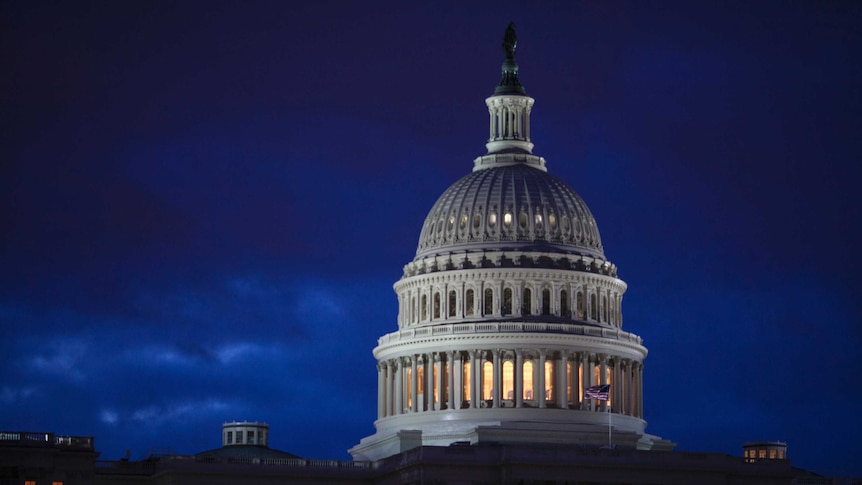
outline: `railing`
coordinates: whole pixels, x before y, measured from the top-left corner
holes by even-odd
[[[294,458],[266,458],[182,455],[163,455],[140,461],[112,461],[96,460],[96,473],[104,475],[152,475],[158,471],[212,465],[264,465],[286,467],[336,470],[364,470],[373,468],[373,462]]]
[[[605,338],[609,338],[641,345],[643,340],[637,335],[614,328],[608,328],[583,325],[531,322],[480,322],[478,323],[459,323],[408,328],[385,335],[378,340],[378,344],[393,343],[405,339],[456,334],[487,333],[556,333],[591,336]]]
[[[89,450],[94,450],[94,438],[83,436],[58,436],[53,433],[37,432],[18,432],[0,431],[0,446],[7,446],[11,445],[35,447],[48,447],[69,448]]]

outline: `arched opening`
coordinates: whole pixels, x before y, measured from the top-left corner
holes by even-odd
[[[544,365],[545,365],[544,374],[544,386],[545,400],[548,402],[553,402],[556,398],[555,394],[554,375],[554,366],[552,361],[546,361]]]
[[[531,315],[532,299],[532,293],[530,288],[524,288],[522,296],[522,309],[521,311],[522,315]]]
[[[562,290],[560,294],[560,300],[561,316],[566,318],[570,318],[570,305],[568,293],[566,290]]]
[[[598,316],[597,297],[595,294],[591,294],[590,297],[590,318],[594,320],[598,320]]]
[[[462,390],[463,402],[462,407],[468,407],[471,400],[471,362],[467,361],[463,364],[462,386]]]
[[[526,361],[523,365],[523,381],[522,385],[523,391],[523,396],[522,396],[524,400],[534,400],[534,374],[533,370],[534,366],[532,361]]]
[[[485,361],[483,365],[482,399],[489,400],[493,399],[494,384],[493,377],[493,366],[492,362]]]
[[[502,370],[502,391],[501,398],[508,400],[514,400],[514,363],[510,360],[508,360],[503,363]]]
[[[502,315],[510,315],[512,312],[512,288],[505,288],[503,292],[503,300]]]
[[[435,319],[439,319],[440,317],[440,309],[441,303],[440,298],[441,300],[440,294],[441,293],[437,292],[435,294],[434,292],[433,303],[433,318]]]
[[[424,410],[425,390],[425,371],[424,367],[421,363],[417,368],[417,389],[416,394],[417,404],[417,408],[420,412]]]
[[[474,315],[474,292],[472,289],[468,289],[465,294],[465,315],[470,316]]]
[[[489,288],[490,289],[485,289],[484,294],[484,315],[493,315],[493,291]]]
[[[448,317],[456,317],[456,291],[450,291],[448,301]]]
[[[421,320],[424,321],[427,319],[427,295],[423,294],[421,297]]]
[[[584,300],[583,293],[579,291],[576,296],[576,317],[579,319],[584,319]]]
[[[407,400],[406,404],[407,408],[412,409],[413,390],[412,387],[412,369],[407,367],[406,372],[406,387],[405,385]]]
[[[542,292],[542,315],[551,315],[551,305],[550,290],[545,288]]]

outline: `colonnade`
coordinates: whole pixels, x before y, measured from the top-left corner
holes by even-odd
[[[497,99],[489,100],[488,105],[490,117],[490,130],[489,141],[505,140],[516,139],[530,141],[530,113],[532,103],[528,103],[520,99],[506,98],[499,98]],[[502,99],[506,100],[505,104]]]
[[[613,286],[606,287],[588,283],[563,283],[551,282],[534,284],[522,283],[513,284],[505,281],[480,281],[475,284],[467,282],[450,283],[434,286],[423,282],[416,285],[417,289],[404,289],[399,291],[399,318],[401,326],[425,322],[490,316],[494,317],[536,315],[548,315],[610,324],[618,327],[622,327],[622,291]]]
[[[607,354],[588,352],[575,352],[545,349],[498,349],[455,350],[401,356],[378,362],[378,418],[410,413],[463,409],[492,408],[551,408],[596,411],[608,411],[642,418],[642,387],[643,365],[640,361]],[[584,398],[584,390],[592,385],[611,385],[608,402]]]

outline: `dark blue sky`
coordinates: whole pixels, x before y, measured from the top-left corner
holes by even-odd
[[[87,2],[6,1],[0,5],[0,404],[0,428],[94,435],[103,458],[140,457],[155,448],[188,454],[219,446],[223,420],[265,420],[272,425],[271,446],[309,458],[347,458],[346,449],[373,432],[377,383],[371,351],[378,337],[396,329],[396,299],[391,287],[413,256],[424,215],[447,186],[470,171],[488,136],[485,102],[499,79],[501,35],[509,19],[518,24],[520,79],[537,102],[532,115],[535,152],[547,159],[549,170],[579,192],[596,216],[607,255],[629,286],[624,302],[624,329],[642,336],[648,349],[644,400],[648,431],[678,442],[678,449],[739,454],[745,440],[786,440],[794,464],[824,474],[862,476],[857,440],[862,432],[862,335],[860,206],[862,202],[862,4],[855,2],[433,2]]]

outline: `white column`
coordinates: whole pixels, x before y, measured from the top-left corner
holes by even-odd
[[[411,391],[412,395],[411,404],[411,411],[415,413],[418,409],[418,383],[417,360],[416,355],[412,355],[410,361],[411,359]]]
[[[455,353],[454,370],[453,369],[454,377],[454,385],[453,389],[454,409],[461,409],[464,399],[463,391],[464,387],[463,378],[463,358],[460,351]]]
[[[434,409],[434,372],[433,354],[424,354],[425,380],[425,408],[419,410],[430,411]]]
[[[446,375],[449,380],[449,385],[446,393],[447,405],[447,409],[455,409],[455,361],[454,352],[450,351],[446,352]]]
[[[523,384],[523,354],[521,349],[515,349],[515,361],[514,380],[515,402],[515,407],[519,408],[523,407],[523,391],[524,393]]]
[[[471,368],[472,375],[471,378],[471,408],[479,408],[481,399],[481,374],[482,370],[481,359],[481,351],[473,350],[470,352]]]
[[[377,365],[378,397],[377,418],[380,419],[384,417],[385,409],[385,365],[378,363]]]
[[[404,377],[403,368],[404,365],[403,358],[399,358],[394,364],[395,370],[395,389],[394,410],[393,415],[398,415],[402,414],[404,409],[403,402],[404,395],[403,388]]]
[[[493,408],[499,408],[501,399],[502,389],[502,374],[500,354],[501,350],[499,349],[493,349],[493,381],[492,388]]]
[[[603,385],[608,384],[607,379],[607,362],[608,360],[606,355],[602,354],[599,361],[600,365],[599,384]],[[604,412],[607,408],[608,401],[599,401],[600,411]]]
[[[595,354],[584,354],[588,359],[584,367],[584,388],[590,387],[596,384],[594,381],[595,365]],[[594,399],[587,399],[584,395],[587,410],[595,410]]]
[[[539,408],[546,408],[546,402],[545,387],[546,389],[545,373],[546,349],[539,349],[538,376],[538,384],[535,388],[535,392],[538,392],[538,404]]]

